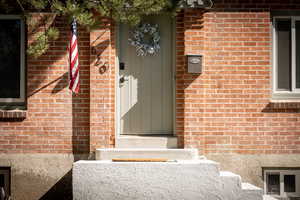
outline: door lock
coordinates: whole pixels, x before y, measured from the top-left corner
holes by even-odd
[[[130,79],[126,78],[124,76],[120,78],[119,81],[121,84],[124,83],[124,82],[129,80]]]
[[[125,64],[126,63],[123,62],[119,63],[119,70],[125,70]]]

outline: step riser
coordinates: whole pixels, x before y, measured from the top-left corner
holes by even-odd
[[[263,200],[278,200],[273,197],[269,195],[263,195]]]
[[[259,200],[263,200],[263,191],[262,189],[255,186],[251,184],[247,183],[242,183],[242,194],[241,192],[239,196],[238,195],[238,200],[252,199]]]
[[[238,198],[237,200],[252,200],[250,199],[257,200],[263,200],[263,195],[259,193],[251,192],[243,192]]]
[[[97,149],[96,152],[96,160],[102,160],[123,159],[158,159],[177,160],[197,160],[199,156],[198,155],[198,151],[195,149]]]
[[[222,187],[224,192],[230,199],[233,199],[237,196],[235,195],[241,193],[241,177],[238,175],[234,174],[230,172],[222,172],[221,170],[220,174],[221,186]]]
[[[172,149],[177,148],[177,137],[173,137],[155,136],[122,136],[124,137],[117,138],[116,141],[116,148],[157,148]]]

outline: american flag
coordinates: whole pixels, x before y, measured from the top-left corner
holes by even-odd
[[[69,70],[69,88],[72,92],[77,93],[78,93],[79,89],[79,68],[80,68],[78,56],[77,34],[77,26],[76,21],[74,18],[71,24],[71,36],[69,46],[69,64],[70,62]]]

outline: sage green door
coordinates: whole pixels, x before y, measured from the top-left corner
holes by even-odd
[[[160,50],[154,55],[138,56],[135,47],[129,44],[129,40],[132,36],[132,28],[127,25],[121,24],[119,27],[119,62],[125,65],[119,69],[119,79],[118,83],[119,91],[119,107],[119,126],[120,134],[131,135],[167,134],[173,134],[173,84],[174,80],[172,62],[173,49],[172,32],[172,18],[164,16],[155,16],[143,20],[143,23],[158,24],[158,29],[160,37]],[[149,36],[144,38],[146,42],[152,40]]]

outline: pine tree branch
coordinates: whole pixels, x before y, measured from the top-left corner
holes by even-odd
[[[21,8],[24,13],[25,11],[25,10],[20,1],[18,0],[17,1],[17,2]]]
[[[99,18],[107,17],[116,22],[126,23],[130,25],[137,25],[142,20],[144,16],[164,12],[168,12],[171,14],[175,15],[178,7],[178,2],[182,1],[184,0],[17,0],[13,2],[9,0],[14,7],[18,7],[17,2],[21,8],[16,8],[18,10],[22,9],[23,13],[28,9],[35,12],[48,11],[55,14],[64,16],[68,19],[75,17],[78,22],[78,24],[84,27],[89,31],[95,27],[100,20]],[[49,46],[49,42],[52,40],[56,40],[59,32],[52,27],[41,27],[40,21],[37,25],[42,28],[44,33],[39,36],[35,44],[28,47],[28,52],[37,57],[45,53]],[[98,14],[94,13],[98,10]],[[111,23],[110,19],[107,23]]]

